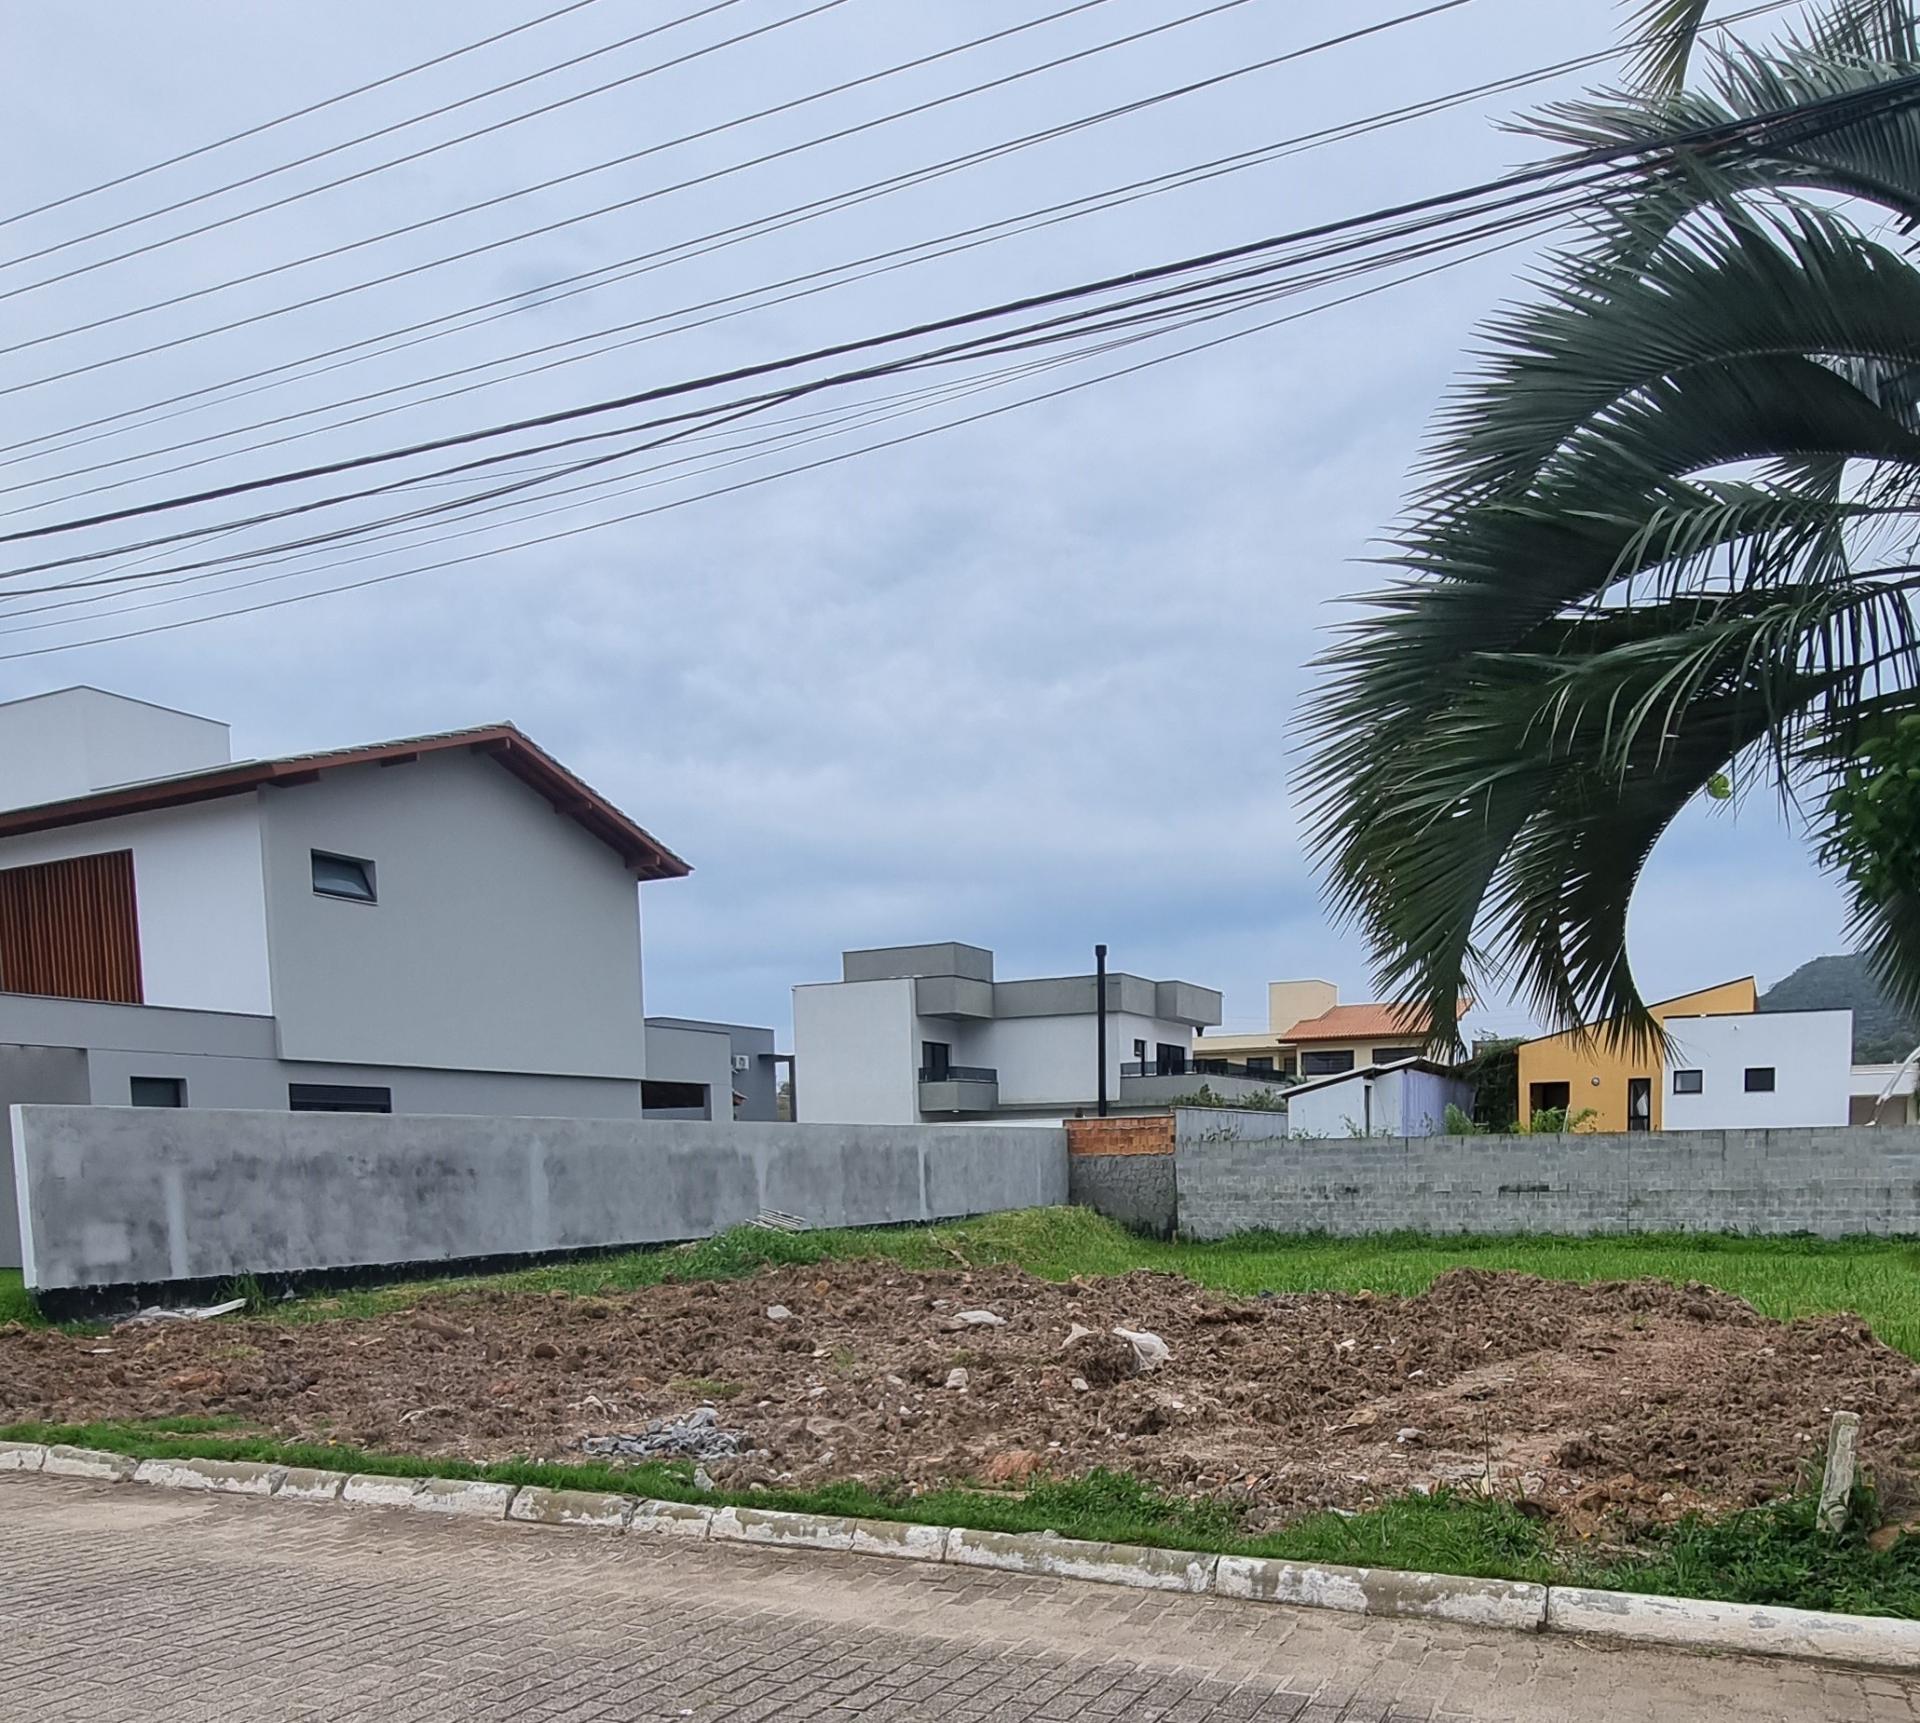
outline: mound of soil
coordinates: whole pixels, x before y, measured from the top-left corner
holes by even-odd
[[[1182,1492],[1228,1496],[1259,1526],[1316,1507],[1358,1508],[1418,1488],[1490,1489],[1585,1531],[1622,1512],[1637,1520],[1752,1504],[1796,1489],[1819,1458],[1834,1409],[1861,1414],[1863,1459],[1895,1502],[1920,1467],[1920,1370],[1851,1317],[1775,1322],[1713,1289],[1642,1282],[1574,1286],[1517,1275],[1455,1270],[1418,1298],[1319,1294],[1235,1300],[1148,1272],[1058,1285],[1013,1269],[919,1273],[864,1261],[775,1270],[745,1281],[681,1284],[592,1298],[482,1290],[432,1297],[401,1313],[299,1326],[244,1320],[120,1328],[105,1336],[0,1329],[0,1421],[77,1422],[219,1412],[283,1437],[471,1459],[580,1457],[585,1438],[639,1435],[708,1404],[741,1450],[706,1465],[728,1487],[852,1478],[926,1486],[1122,1468]],[[1116,1327],[1159,1335],[1171,1357],[1144,1373]],[[962,1322],[974,1310],[1004,1321]]]

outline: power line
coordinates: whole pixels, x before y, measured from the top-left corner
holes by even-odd
[[[1296,320],[1332,305],[1295,312],[1035,396],[804,463],[647,508],[435,562],[371,576],[360,580],[162,624],[51,645],[0,653],[0,663],[157,634],[283,607],[319,597],[363,589],[562,540],[819,469],[1047,401]],[[1342,304],[1372,296],[1452,265],[1445,262],[1391,282],[1378,283],[1334,303]]]
[[[159,161],[0,219],[0,227],[33,217],[127,184],[268,131],[469,54],[594,4],[598,0],[572,0],[552,11],[278,117],[241,130]]]
[[[1140,41],[1248,4],[1251,0],[1214,0],[1197,11],[1031,66],[721,168],[376,277],[218,325],[12,386],[0,394],[14,393],[164,351],[401,280],[683,191],[697,188],[758,166],[784,159]],[[1,348],[0,354],[20,352],[181,303],[405,234],[594,172],[745,122],[733,121],[602,164],[361,240],[141,307]],[[1471,4],[1474,0],[1435,0],[1421,9],[1343,37],[1347,41]],[[1079,0],[1080,7],[1102,0]]]
[[[0,261],[0,268],[11,268],[155,220],[409,128],[616,51],[739,4],[741,0],[713,0],[699,9],[480,91],[245,176],[75,236]],[[409,164],[440,151],[542,115],[796,21],[790,17],[647,68],[345,176],[208,224],[175,234],[16,289],[0,297],[10,297],[149,252],[394,167]]]
[[[49,454],[65,452],[105,437],[126,434],[122,431],[101,428],[115,426],[127,419],[150,413],[157,416],[143,420],[143,425],[157,424],[166,419],[204,410],[208,407],[229,402],[295,381],[308,381],[331,370],[342,369],[374,357],[387,357],[408,347],[443,338],[450,334],[463,333],[516,313],[535,295],[545,295],[536,302],[543,308],[580,293],[592,291],[654,268],[708,254],[802,221],[824,213],[837,213],[858,203],[941,176],[1035,143],[1050,140],[1073,130],[1098,124],[1139,111],[1146,107],[1185,96],[1254,71],[1264,70],[1290,54],[1232,69],[1210,78],[1188,83],[1133,102],[1104,109],[1059,126],[1047,128],[992,146],[987,147],[904,173],[869,183],[852,191],[834,194],[723,229],[655,251],[549,282],[529,293],[518,293],[463,308],[459,311],[441,314],[421,322],[360,339],[329,349],[238,376],[225,379],[218,383],[205,385],[134,408],[126,409],[9,445],[0,445],[0,454],[11,455],[12,459],[0,461],[0,465],[15,465],[23,461],[46,458],[42,454],[17,452],[23,450],[30,451],[38,444],[64,438],[73,439],[45,452]],[[1492,94],[1501,93],[1591,66],[1621,56],[1627,49],[1615,47],[1564,60],[1551,65],[1474,86],[1442,96],[1384,111],[1361,120],[1323,128],[1247,152],[1238,157],[1221,158],[1220,162],[1202,164],[1202,168],[1220,167],[1224,164],[1240,163],[1253,166],[1258,158],[1282,155],[1363,134],[1369,131],[1397,124]],[[332,410],[339,406],[352,405],[429,383],[469,374],[516,358],[533,356],[556,347],[597,339],[603,335],[619,333],[632,328],[724,304],[760,291],[769,291],[807,281],[845,269],[855,269],[896,256],[902,252],[921,248],[917,246],[895,248],[844,264],[774,283],[764,289],[753,289],[671,312],[657,314],[636,324],[618,325],[612,329],[570,338],[499,359],[484,361],[414,383],[402,384],[350,398],[343,402],[328,403],[205,437],[151,451],[146,454],[123,457],[117,461],[81,468],[69,473],[51,476],[43,481],[29,481],[29,483],[53,483],[65,478],[151,457],[156,454],[168,453],[287,422],[294,419]],[[1797,3],[1797,0],[1764,0],[1764,2],[1717,21],[1714,28],[1723,29],[1735,23]],[[921,242],[921,246],[936,245],[947,239],[965,239],[985,228],[966,229],[955,235],[942,236],[938,239]],[[1089,199],[1079,199],[1030,213],[1043,216],[1057,209],[1067,209],[1070,204],[1085,202]],[[284,374],[308,365],[319,365],[318,369],[307,372],[299,378],[286,377]],[[222,401],[216,402],[207,398],[229,389],[240,390],[237,394],[226,395]],[[1135,182],[1135,186],[1118,188],[1123,192],[1155,184],[1154,180]],[[1310,45],[1315,48],[1333,45],[1347,38],[1331,38],[1328,43]],[[161,413],[161,409],[180,405],[179,413]],[[320,361],[337,358],[338,364],[320,365]],[[239,386],[258,382],[259,388],[243,389]],[[97,435],[88,437],[79,433],[96,430]],[[455,324],[460,318],[473,318],[470,322]],[[872,270],[869,274],[885,273],[885,270]],[[344,354],[356,355],[350,358],[337,357]],[[991,222],[987,228],[1004,224]],[[390,346],[379,346],[383,342],[393,342]],[[180,406],[194,401],[199,405]],[[555,292],[560,288],[567,288],[568,292]],[[970,249],[966,246],[958,246],[953,249]],[[869,276],[854,276],[855,281]],[[786,298],[772,303],[787,303]],[[400,339],[407,336],[415,336],[412,340]],[[1172,176],[1155,176],[1156,180]],[[1053,225],[1049,221],[1037,225]],[[9,489],[23,488],[17,484]],[[482,317],[476,313],[491,313]],[[265,381],[276,378],[281,381]],[[354,420],[342,423],[361,422]]]
[[[1455,250],[1483,239],[1517,232],[1522,236],[1583,206],[1586,187],[1569,196],[1557,185],[1527,194],[1529,200],[1551,197],[1552,201],[1516,214],[1496,204],[1489,212],[1491,219],[1476,226],[1443,232],[1439,238],[1424,238],[1382,256],[1340,263],[1313,275],[1275,282],[1268,278],[1276,266],[1264,265],[1189,287],[1164,290],[1135,301],[999,334],[979,340],[904,358],[859,372],[821,379],[765,395],[599,433],[534,450],[515,450],[487,461],[444,470],[442,474],[468,472],[482,465],[525,462],[529,455],[585,441],[624,438],[691,419],[697,423],[665,440],[708,435],[714,412],[736,418],[809,393],[878,375],[954,362],[956,358],[1016,352],[1037,344],[1126,328],[1144,321],[1161,325],[1148,334],[1195,321],[1205,321],[1250,300],[1289,296],[1447,250]],[[104,585],[225,567],[279,557],[280,553],[371,537],[393,536],[379,530],[399,523],[400,533],[421,530],[408,523],[450,513],[493,512],[473,505],[547,482],[541,478],[528,479],[524,469],[505,487],[404,514],[330,530],[310,537],[141,574],[96,577],[94,583]],[[191,531],[142,545],[126,546],[12,570],[8,578],[124,554],[210,534],[221,535],[320,505],[306,505],[301,508]],[[590,468],[623,462],[658,445],[647,443],[538,471],[568,475]],[[365,497],[447,480],[441,475],[422,475],[355,495]],[[1109,343],[1087,346],[1066,356],[1068,360],[1107,349]],[[1406,226],[1410,235],[1444,224],[1432,220]],[[611,481],[603,479],[546,496],[573,494]],[[1135,307],[1179,296],[1179,302],[1141,311]],[[63,591],[80,582],[49,588],[27,588],[27,592]],[[1325,247],[1323,255],[1336,255],[1354,246]],[[1212,296],[1194,297],[1202,289]],[[1059,360],[1029,362],[1049,365]]]
[[[0,535],[0,543],[17,542],[172,510],[557,425],[800,368],[869,349],[890,346],[1181,275],[1406,218],[1453,209],[1492,196],[1507,195],[1580,170],[1678,150],[1741,141],[1754,148],[1774,129],[1788,129],[1821,115],[1839,115],[1826,126],[1845,123],[1848,112],[1903,99],[1920,86],[1920,73],[1861,92],[1853,92],[1747,120],[1692,129],[1655,142],[1640,141],[1579,152],[1468,187],[1114,276],[820,348],[804,353],[409,445]]]
[[[0,354],[19,352],[187,303],[431,228],[759,121],[1040,26],[1111,0],[1075,0],[1059,11],[745,115],[735,117],[579,169],[300,257],[1,348]],[[1122,46],[1246,4],[1251,0],[1212,0],[1208,6],[1174,20],[1124,35],[1016,72],[677,183],[622,200],[248,318],[249,323],[304,308],[540,236],[832,142]],[[820,10],[841,0],[825,0]]]

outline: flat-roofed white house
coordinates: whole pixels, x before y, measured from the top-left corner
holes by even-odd
[[[72,688],[0,705],[0,1122],[10,1102],[640,1118],[646,1077],[639,885],[686,876],[689,865],[509,723],[271,759],[231,760],[227,725],[92,688]],[[11,1157],[0,1153],[0,1213],[11,1218]]]
[[[1095,1110],[1102,1052],[1096,975],[996,981],[992,951],[955,942],[843,952],[841,980],[793,988],[796,1103],[801,1120],[839,1123],[910,1123],[961,1119],[1054,1120]],[[1192,983],[1108,974],[1105,1056],[1111,1112],[1156,1111],[1205,1087],[1224,1100],[1266,1096],[1277,1080],[1225,1061],[1195,1061],[1193,1050],[1197,1030],[1220,1021],[1221,994]]]

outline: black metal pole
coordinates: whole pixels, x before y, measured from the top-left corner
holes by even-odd
[[[1109,1115],[1107,1028],[1107,946],[1103,943],[1095,946],[1096,970],[1098,1058],[1097,1115],[1103,1118]]]

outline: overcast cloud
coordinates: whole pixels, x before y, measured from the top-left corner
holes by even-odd
[[[1224,987],[1230,1025],[1259,1022],[1268,978],[1319,974],[1364,997],[1365,953],[1324,917],[1288,778],[1307,666],[1393,521],[1408,469],[1478,318],[1517,285],[1523,250],[1024,411],[562,542],[237,619],[0,665],[0,696],[85,681],[228,719],[240,754],[280,752],[511,718],[693,862],[695,875],[645,892],[650,1009],[787,1024],[790,985],[835,976],[841,947],[956,937],[994,947],[1004,975],[1080,969],[1103,938],[1122,967]],[[1492,122],[1529,97],[1502,98],[960,255],[294,443],[261,447],[274,430],[78,479],[60,473],[778,280],[1605,46],[1619,19],[1608,0],[1476,0],[1456,11],[723,251],[309,380],[0,469],[14,526],[636,390],[1445,189],[1496,173],[1528,152]],[[7,445],[548,281],[1254,60],[1408,8],[1394,0],[1251,0],[1210,20],[815,150],[289,316],[1,397]],[[101,3],[9,8],[0,126],[15,206],[45,202],[532,16],[537,0]],[[28,341],[543,180],[1037,15],[1039,0],[848,0],[815,18],[412,165],[0,304],[0,344]],[[1200,8],[1200,0],[1114,0],[1000,44],[440,227],[0,358],[4,388],[589,210]],[[1764,982],[1840,942],[1838,897],[1763,798],[1739,812],[1690,815],[1659,849],[1635,907],[1634,960],[1655,993],[1757,971]],[[695,8],[603,0],[493,48],[107,194],[0,229],[0,262],[396,120]],[[708,18],[506,96],[156,222],[0,271],[2,291],[806,8],[804,0],[742,0]],[[191,602],[116,619],[81,613],[89,632],[177,620],[222,606],[216,591],[187,587]],[[249,592],[240,603],[407,565],[399,553]],[[0,613],[0,653],[78,638],[79,626],[26,632]],[[209,452],[223,459],[171,477],[140,475]],[[1476,1021],[1511,1030],[1525,1018],[1493,1004]]]

